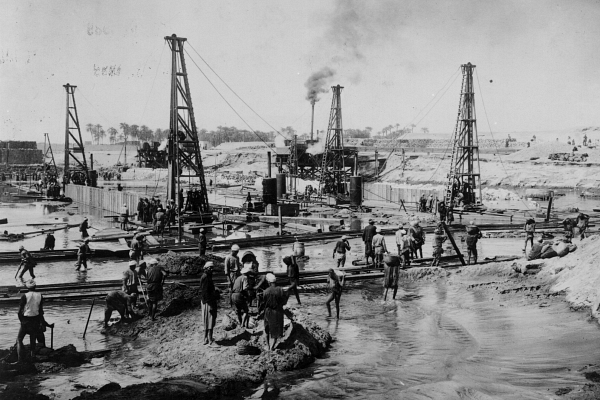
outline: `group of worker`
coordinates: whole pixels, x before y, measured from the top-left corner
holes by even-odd
[[[230,305],[236,312],[239,324],[244,327],[248,327],[249,319],[249,305],[255,302],[260,316],[264,316],[265,333],[268,347],[272,349],[283,334],[283,308],[290,294],[294,294],[298,305],[301,305],[298,287],[300,276],[299,267],[294,256],[289,255],[282,258],[282,265],[286,270],[287,280],[289,284],[288,288],[277,287],[275,274],[270,273],[263,275],[258,273],[259,264],[253,252],[247,251],[239,258],[240,247],[234,244],[231,248],[231,252],[224,260],[224,271],[228,283],[230,296],[229,301]],[[329,290],[329,295],[325,303],[328,310],[329,317],[331,317],[331,303],[334,302],[336,307],[336,318],[339,318],[341,293],[345,282],[345,275],[338,276],[333,269],[329,269],[327,281]],[[205,343],[212,343],[212,327],[213,319],[209,320],[205,313]],[[210,287],[212,283],[212,262],[208,261],[205,266],[204,286]],[[350,249],[345,237],[340,241],[346,243],[345,249]],[[210,271],[206,272],[206,265],[210,265]],[[203,284],[201,279],[201,290],[204,291]],[[216,308],[216,303],[212,303],[212,307]]]

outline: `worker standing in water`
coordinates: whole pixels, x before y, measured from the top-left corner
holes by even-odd
[[[330,294],[326,301],[326,304],[328,312],[328,316],[332,318],[330,302],[335,301],[336,311],[336,318],[339,319],[340,303],[342,292],[343,287],[345,283],[345,274],[340,272],[340,277],[333,269],[329,269],[328,274],[327,281],[330,292]]]
[[[81,244],[78,250],[77,257],[76,270],[79,271],[82,265],[86,270],[87,268],[87,261],[88,255],[91,251],[88,244],[90,241],[90,239],[86,237],[83,244]]]
[[[374,250],[375,258],[375,267],[379,268],[383,266],[383,258],[384,254],[388,252],[384,237],[381,233],[381,228],[377,226],[376,231],[376,235],[373,237],[372,244]]]
[[[18,273],[20,279],[23,279],[25,272],[29,271],[31,278],[34,280],[35,276],[34,272],[35,262],[29,251],[27,250],[22,245],[19,247],[19,251],[21,258],[21,262],[15,275],[15,278]],[[21,271],[20,273],[19,275],[19,271]]]
[[[375,257],[373,248],[372,243],[373,237],[375,236],[377,228],[374,225],[374,220],[370,219],[367,226],[364,229],[362,235],[362,239],[364,243],[366,265],[369,266],[369,258],[373,259],[373,265],[375,262]]]
[[[480,229],[476,226],[474,221],[470,221],[470,225],[466,228],[467,234],[467,240],[466,238],[468,253],[468,264],[471,264],[471,258],[472,256],[475,264],[477,264],[477,255],[478,257],[477,248],[477,242],[482,236]]]
[[[337,268],[343,268],[345,264],[346,258],[346,252],[352,249],[351,248],[348,242],[348,237],[344,235],[336,244],[333,250],[333,257],[337,262]]]
[[[88,218],[86,217],[80,225],[79,230],[81,233],[82,240],[83,239],[85,239],[89,237],[88,230],[90,227],[88,222]]]

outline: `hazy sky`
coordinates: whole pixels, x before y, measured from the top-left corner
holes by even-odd
[[[188,69],[198,128],[213,129],[220,125],[248,128],[218,95],[192,62],[193,58],[254,130],[272,130],[223,87],[189,45],[193,46],[212,67],[255,111],[276,128],[291,125],[301,133],[310,131],[310,110],[305,83],[310,75],[326,66],[336,72],[326,85],[341,84],[344,128],[374,127],[375,132],[388,125],[417,123],[417,130],[427,126],[431,132],[450,132],[454,128],[460,89],[460,77],[452,81],[442,98],[444,85],[466,61],[477,65],[476,94],[479,132],[488,131],[481,101],[482,95],[494,132],[558,130],[600,124],[600,2],[591,0],[537,1],[473,0],[415,1],[203,1],[138,1],[0,0],[0,109],[3,113],[0,128],[0,139],[43,140],[43,132],[49,132],[54,143],[64,141],[66,82],[78,86],[76,97],[81,125],[98,122],[106,130],[122,122],[168,129],[169,114],[170,50],[163,37],[173,33],[188,38]],[[326,129],[331,101],[331,90],[316,104],[315,129]],[[436,95],[441,99],[423,119],[418,114]]]

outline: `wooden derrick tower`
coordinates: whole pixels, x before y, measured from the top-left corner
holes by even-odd
[[[91,186],[96,186],[95,177],[89,169],[86,160],[78,116],[74,93],[77,86],[67,84],[62,86],[66,89],[66,124],[65,133],[64,166],[63,183],[67,184],[71,183],[75,184]],[[72,159],[75,163],[73,167],[69,166]]]
[[[174,200],[180,210],[186,205],[181,203],[178,194],[182,189],[187,198],[187,204],[193,204],[186,214],[185,219],[199,220],[206,222],[212,222],[212,215],[210,210],[198,136],[184,55],[184,44],[187,39],[174,35],[163,38],[169,43],[172,55],[171,91],[170,110],[170,131],[168,139],[168,167],[167,200]],[[191,188],[196,179],[199,186],[192,193]],[[182,181],[188,180],[187,188],[182,187]]]
[[[456,201],[466,208],[476,208],[482,206],[482,201],[480,179],[479,150],[478,143],[473,79],[474,64],[468,63],[461,66],[463,76],[458,113],[456,124],[452,139],[452,147],[451,164],[447,182],[445,200],[446,206],[454,205]]]
[[[323,194],[330,194],[338,196],[345,196],[347,192],[346,184],[351,174],[352,165],[346,165],[346,156],[343,141],[342,108],[341,103],[341,91],[344,88],[338,85],[332,87],[333,94],[332,103],[329,121],[321,163],[320,189]]]
[[[48,133],[44,133],[44,172],[47,178],[54,181],[58,182],[58,170],[56,165],[55,160]]]

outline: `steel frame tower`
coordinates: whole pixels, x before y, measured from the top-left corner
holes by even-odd
[[[74,93],[77,86],[68,84],[62,86],[66,89],[66,117],[65,140],[65,151],[64,168],[63,183],[72,183],[83,184],[90,186],[92,183],[90,172],[87,165],[81,133]],[[75,169],[70,169],[70,158],[76,162],[78,167]],[[70,147],[71,140],[74,144],[74,147]],[[74,179],[78,174],[81,178]],[[84,182],[82,183],[80,179],[84,179]]]
[[[463,193],[463,205],[473,207],[477,207],[482,205],[481,199],[480,168],[475,103],[473,79],[473,72],[475,65],[469,63],[461,65],[463,77],[457,120],[453,136],[453,148],[451,158],[451,165],[447,183],[445,201],[447,206],[451,206],[459,193]]]
[[[163,38],[169,43],[172,55],[170,116],[170,129],[168,145],[168,177],[167,198],[176,202],[177,206],[181,209],[184,205],[179,203],[179,196],[177,195],[181,188],[180,178],[198,178],[200,185],[200,197],[197,201],[200,214],[210,213],[207,191],[201,156],[198,136],[184,55],[184,44],[187,39],[174,35]]]
[[[345,161],[345,154],[343,142],[342,108],[341,103],[341,92],[344,87],[338,86],[332,86],[333,96],[328,128],[325,141],[325,145],[322,158],[321,169],[320,186],[322,194],[347,195],[346,183],[352,172],[346,168]]]

